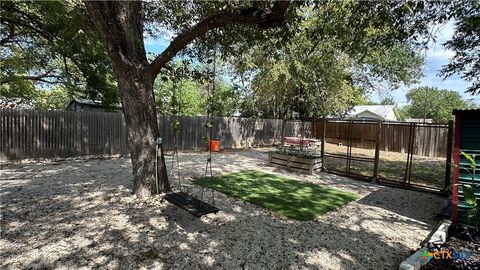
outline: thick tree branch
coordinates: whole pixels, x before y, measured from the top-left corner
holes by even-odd
[[[54,37],[40,21],[32,15],[27,13],[12,6],[4,6],[5,9],[18,14],[24,19],[22,20],[16,20],[5,17],[1,17],[2,23],[9,22],[10,24],[29,29],[38,34],[42,37],[49,41],[53,41]]]
[[[155,78],[160,71],[176,54],[182,50],[191,42],[195,39],[204,35],[210,30],[237,24],[245,24],[256,25],[262,29],[276,27],[282,24],[285,18],[286,12],[290,4],[290,1],[276,1],[269,13],[256,7],[250,8],[238,9],[233,11],[223,12],[212,16],[201,21],[192,27],[186,30],[175,38],[170,44],[150,65],[150,73],[152,78]]]
[[[49,74],[53,71],[47,71],[46,73],[38,75],[13,75],[0,79],[0,84],[6,84],[11,82],[15,80],[27,80],[43,82],[48,83],[56,83],[56,82],[48,80],[48,78],[54,78],[58,79],[62,77],[58,75],[55,75]]]

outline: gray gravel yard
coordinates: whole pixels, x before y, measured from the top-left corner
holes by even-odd
[[[375,185],[330,174],[320,174],[309,176],[292,173],[266,166],[268,149],[231,151],[214,154],[214,175],[250,169],[255,169],[282,175],[298,180],[355,192],[361,195],[360,199],[313,221],[303,222],[286,219],[255,205],[215,192],[216,205],[222,210],[217,214],[198,219],[166,202],[162,203],[159,197],[141,200],[131,194],[132,179],[130,159],[124,158],[77,160],[2,165],[0,186],[1,204],[1,269],[88,269],[92,268],[113,269],[212,269],[396,269],[399,263],[413,252],[439,222],[434,217],[445,199],[436,195]],[[186,188],[193,194],[199,194],[200,188],[189,184],[189,180],[203,175],[206,153],[180,153],[180,163]],[[210,192],[206,192],[206,200],[210,200]]]

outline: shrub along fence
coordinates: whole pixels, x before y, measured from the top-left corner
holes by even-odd
[[[90,112],[46,111],[0,109],[0,160],[18,160],[30,158],[60,158],[91,155],[123,155],[128,154],[127,133],[122,113]],[[282,126],[282,120],[270,119],[257,119],[229,117],[212,117],[213,127],[213,138],[221,140],[221,148],[239,148],[261,146],[267,146],[280,143]],[[207,121],[207,116],[178,116],[180,127],[177,144],[180,150],[201,150],[206,148],[206,141],[207,129],[205,125]],[[174,135],[171,127],[177,116],[170,116],[159,115],[159,123],[160,135],[163,139],[165,149],[169,150],[173,148]],[[293,121],[285,122],[285,133],[291,136],[298,136],[301,129],[301,123]]]

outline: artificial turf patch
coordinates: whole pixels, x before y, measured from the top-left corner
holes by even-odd
[[[253,170],[249,170],[241,172],[218,176],[211,178],[205,178],[194,180],[196,184],[217,190],[225,194],[230,195],[261,206],[274,211],[286,217],[298,220],[312,220],[330,211],[332,211],[358,198],[357,194],[336,189],[323,187],[313,184],[290,179],[276,175]]]

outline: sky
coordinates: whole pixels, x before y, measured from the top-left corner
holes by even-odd
[[[436,42],[430,44],[428,49],[425,52],[425,64],[423,72],[425,76],[421,79],[419,84],[412,85],[407,87],[402,87],[398,90],[385,92],[383,91],[374,93],[369,97],[374,101],[379,101],[386,97],[390,97],[394,99],[400,107],[401,107],[407,104],[407,100],[405,96],[409,90],[419,86],[428,86],[457,91],[461,94],[464,99],[472,100],[478,104],[480,103],[480,96],[473,96],[470,94],[465,92],[469,85],[469,84],[458,75],[454,75],[445,79],[441,76],[438,75],[440,69],[449,62],[450,57],[454,56],[454,52],[445,48],[442,44],[451,39],[454,32],[454,23],[449,21],[437,34]]]
[[[147,52],[158,54],[160,53],[168,46],[169,42],[167,37],[164,37],[156,39],[150,38],[145,38],[144,41],[145,48]]]
[[[375,92],[370,95],[370,99],[377,102],[387,97],[391,97],[395,100],[399,107],[404,107],[407,103],[406,95],[410,89],[420,86],[428,86],[457,91],[461,94],[464,99],[472,100],[478,104],[480,104],[480,95],[473,96],[465,92],[469,85],[469,84],[458,75],[454,75],[444,80],[438,73],[442,66],[448,63],[450,57],[454,56],[454,52],[445,48],[442,44],[451,39],[454,32],[454,22],[450,22],[443,27],[440,28],[436,38],[436,42],[430,44],[428,48],[425,52],[425,56],[424,77],[421,79],[419,84],[411,85],[407,87],[402,87],[393,91],[381,91]],[[171,32],[168,36],[155,39],[149,38],[145,38],[144,42],[145,42],[146,51],[157,54],[162,52],[167,47],[172,36]]]

